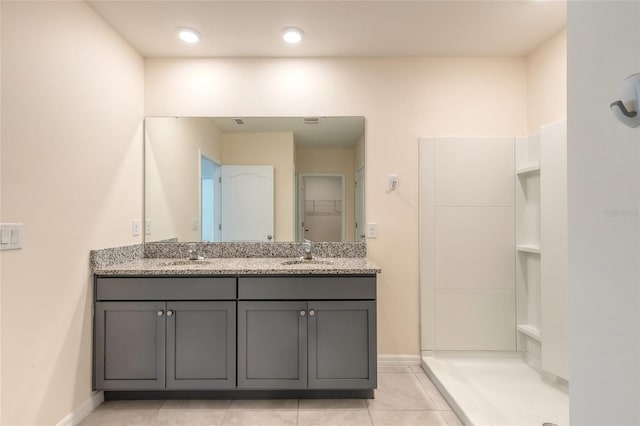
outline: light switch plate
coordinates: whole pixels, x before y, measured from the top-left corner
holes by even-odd
[[[23,223],[5,223],[0,225],[0,233],[1,237],[0,246],[0,250],[17,250],[22,248],[23,236]]]

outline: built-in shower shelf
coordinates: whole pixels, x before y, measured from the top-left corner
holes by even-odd
[[[537,341],[540,342],[541,340],[540,330],[536,327],[532,325],[524,324],[522,324],[517,326],[517,330],[520,332]]]
[[[524,175],[532,173],[539,172],[540,170],[540,165],[539,163],[535,163],[516,169],[516,174],[519,175]]]
[[[539,246],[533,245],[517,245],[515,249],[519,252],[524,252],[536,254],[540,254],[541,250]]]

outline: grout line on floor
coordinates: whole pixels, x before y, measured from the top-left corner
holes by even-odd
[[[434,399],[429,391],[418,377],[419,374],[424,374],[427,378],[427,379],[433,383],[429,377],[426,373],[419,373],[413,372],[414,377],[417,381],[420,387],[425,393],[429,399],[429,400],[434,408],[434,410],[429,410],[432,411],[445,411],[438,408],[438,405]],[[440,391],[436,387],[436,389],[445,400],[446,402],[446,400]]]
[[[369,399],[368,399],[364,402],[366,402],[367,412],[372,426],[373,424],[374,426],[374,421],[372,415],[369,403]],[[374,391],[374,399],[375,397],[375,389]]]

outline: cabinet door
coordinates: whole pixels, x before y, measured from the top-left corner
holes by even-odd
[[[294,301],[254,301],[252,302],[238,302],[238,388],[253,389],[298,389],[307,387],[307,331],[306,302]]]
[[[308,328],[309,350],[308,378],[309,388],[336,389],[348,388],[353,389],[372,389],[376,387],[377,380],[376,363],[376,310],[374,301],[308,301]]]
[[[224,301],[209,301],[205,302],[167,302],[167,389],[222,389],[235,387],[236,353],[236,302]]]
[[[165,388],[165,302],[97,302],[96,306],[95,319],[95,344],[96,388],[100,390],[137,390],[158,389]]]

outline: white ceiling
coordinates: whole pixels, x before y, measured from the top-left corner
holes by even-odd
[[[364,117],[314,117],[319,119],[317,124],[305,124],[304,117],[242,117],[244,124],[239,126],[233,118],[216,117],[211,119],[216,127],[224,133],[250,132],[293,132],[296,146],[309,148],[313,147],[334,148],[344,148],[353,147],[360,139],[364,132]]]
[[[104,0],[87,2],[99,15],[145,57],[315,57],[416,56],[523,56],[566,26],[566,2],[553,0],[447,1],[318,1],[224,1],[144,0],[132,1]],[[298,26],[307,34],[301,44],[290,46],[282,41],[280,32],[286,26]],[[190,26],[201,33],[203,39],[196,45],[186,45],[176,37],[176,27]]]

